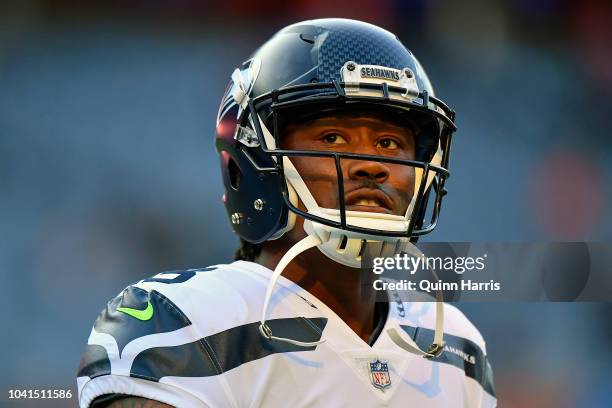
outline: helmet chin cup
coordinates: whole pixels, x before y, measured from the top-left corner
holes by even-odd
[[[376,236],[348,231],[325,225],[306,219],[304,221],[304,230],[309,235],[318,237],[322,243],[316,246],[323,254],[332,260],[346,266],[354,268],[361,268],[362,257],[367,250],[368,257],[391,257],[402,252],[409,252],[412,245],[409,238],[405,237],[394,237]]]

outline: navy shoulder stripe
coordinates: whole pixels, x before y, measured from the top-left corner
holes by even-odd
[[[446,343],[443,353],[438,357],[431,360],[446,364],[450,364],[463,370],[467,376],[477,381],[483,388],[488,393],[494,397],[496,396],[493,381],[493,373],[489,361],[481,348],[474,342],[465,338],[444,333],[444,340]],[[434,338],[434,330],[405,325],[401,325],[402,329],[409,335],[421,349],[426,349],[432,342]]]
[[[171,332],[192,324],[184,313],[169,299],[161,293],[155,290],[150,291],[134,286],[129,286],[116,297],[110,301],[95,321],[94,328],[97,332],[109,334],[115,339],[120,357],[126,345],[135,339],[152,334]],[[93,378],[111,373],[111,363],[104,347],[97,345],[87,345],[81,359],[77,375]],[[215,266],[205,268],[170,271],[159,274],[151,278],[145,279],[139,282],[155,282],[167,284],[173,284],[185,282],[200,272],[205,272],[217,269]]]
[[[77,377],[86,376],[92,378],[103,375],[107,375],[111,373],[111,365],[105,348],[99,345],[87,345],[85,351],[82,355],[77,374]]]
[[[130,375],[134,377],[155,381],[166,376],[195,377],[214,376],[230,370],[248,362],[266,357],[273,354],[292,352],[305,352],[315,350],[317,346],[307,347],[300,347],[285,342],[271,341],[263,337],[259,331],[259,322],[254,322],[229,329],[203,338],[194,342],[177,346],[151,348],[140,353],[135,359],[132,365]],[[314,342],[320,339],[327,322],[326,318],[300,318],[269,319],[268,324],[276,336],[289,337],[302,341]]]

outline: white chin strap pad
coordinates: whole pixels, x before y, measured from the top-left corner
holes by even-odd
[[[306,219],[304,222],[304,229],[307,234],[317,236],[321,242],[317,247],[321,252],[329,258],[343,265],[354,268],[360,268],[363,254],[367,247],[369,257],[390,257],[401,252],[406,252],[410,243],[408,238],[400,237],[388,237],[372,236],[341,230],[333,227],[329,227]]]

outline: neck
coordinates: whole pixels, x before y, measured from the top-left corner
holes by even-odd
[[[365,341],[368,342],[376,323],[374,310],[375,304],[375,293],[370,282],[365,282],[359,269],[347,267],[331,260],[324,255],[316,248],[312,248],[295,257],[287,266],[282,275],[291,280],[323,302],[341,318],[353,331]],[[270,241],[265,244],[256,262],[273,270],[293,243],[282,240]]]

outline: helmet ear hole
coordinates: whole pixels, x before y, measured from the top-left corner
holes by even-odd
[[[231,187],[235,190],[239,190],[242,179],[242,173],[236,162],[231,158],[229,158],[228,165],[228,171],[230,183]]]

